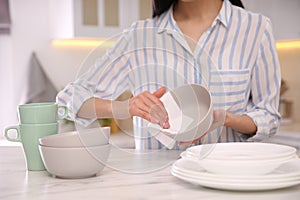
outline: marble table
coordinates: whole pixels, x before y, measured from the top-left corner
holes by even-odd
[[[252,192],[245,192],[225,191],[206,188],[184,182],[174,177],[170,173],[170,166],[172,162],[170,162],[159,169],[150,173],[143,173],[135,174],[122,172],[106,167],[101,173],[94,177],[83,179],[64,179],[54,178],[45,171],[35,172],[26,170],[25,162],[21,146],[0,146],[0,200],[21,200],[25,199],[32,200],[40,199],[47,200],[62,200],[66,199],[70,200],[109,199],[135,199],[148,200],[161,199],[190,199],[213,200],[236,200],[240,199],[249,200],[280,200],[284,199],[293,200],[300,200],[300,186],[297,186],[284,189],[268,191]],[[152,159],[155,165],[156,159]],[[171,155],[170,159],[175,159]]]

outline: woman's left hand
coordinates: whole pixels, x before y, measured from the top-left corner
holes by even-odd
[[[213,113],[213,115],[214,119],[212,124],[208,131],[200,136],[200,137],[195,139],[192,141],[184,142],[180,142],[179,144],[180,146],[184,146],[194,144],[198,142],[203,137],[208,133],[213,130],[220,126],[224,125],[224,124],[226,120],[227,113],[223,110],[215,110]]]

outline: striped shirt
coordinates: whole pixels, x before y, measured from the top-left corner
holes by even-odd
[[[92,97],[97,97],[105,99],[115,99],[126,90],[130,90],[135,95],[147,91],[152,92],[164,85],[168,90],[186,84],[192,83],[204,85],[210,92],[212,96],[214,109],[222,109],[234,114],[245,114],[252,118],[257,126],[257,133],[251,136],[240,133],[228,127],[222,127],[206,135],[200,143],[225,142],[238,142],[250,140],[258,141],[275,133],[279,126],[280,115],[278,109],[281,74],[275,43],[269,19],[260,14],[253,13],[232,5],[228,0],[224,0],[221,10],[211,26],[201,36],[192,49],[186,38],[182,33],[173,17],[173,9],[171,8],[159,17],[136,22],[128,29],[123,32],[113,47],[87,71],[58,94],[57,103],[68,105],[70,110],[69,118],[79,123],[87,124],[94,120],[77,119],[76,114],[84,101]],[[137,149],[147,149],[162,148],[162,144],[153,137],[147,130],[147,121],[139,117],[134,117],[134,125],[135,143]]]

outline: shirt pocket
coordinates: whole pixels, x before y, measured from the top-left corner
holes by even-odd
[[[224,109],[233,113],[239,113],[243,112],[248,102],[248,98],[246,99],[249,90],[250,76],[250,69],[244,70],[224,70],[212,71],[211,76],[209,87],[212,97],[214,104],[215,109]]]

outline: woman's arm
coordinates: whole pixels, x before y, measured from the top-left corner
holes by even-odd
[[[117,101],[107,100],[99,98],[91,98],[85,101],[80,108],[77,114],[77,117],[88,119],[99,118],[99,119],[104,118],[127,119],[133,116],[138,116],[143,118],[153,123],[157,123],[164,128],[169,128],[170,126],[168,120],[168,114],[159,98],[166,92],[166,89],[163,87],[152,93],[148,92],[144,92],[132,98],[127,101]]]
[[[201,138],[211,131],[223,125],[229,127],[242,133],[252,135],[256,133],[257,129],[257,127],[254,122],[249,116],[245,115],[236,114],[232,114],[223,110],[215,110],[213,114],[214,118],[214,120],[209,130],[199,138],[196,138],[195,140],[187,142],[180,142],[179,145],[182,146],[193,144],[197,143]]]
[[[251,95],[252,97],[249,101],[247,109],[243,114],[244,114],[251,118],[256,125],[257,129],[255,134],[251,140],[260,140],[264,138],[269,135],[275,134],[279,127],[280,117],[280,113],[278,112],[279,102],[280,87],[281,77],[280,66],[275,43],[271,26],[271,23],[269,19],[265,18],[265,28],[264,32],[262,36],[257,55],[257,58],[252,71],[251,82]]]
[[[252,135],[256,133],[257,129],[257,127],[253,120],[248,116],[247,115],[233,114],[227,112],[226,114],[224,126],[230,127],[231,128],[239,132],[246,134]]]
[[[103,110],[103,112],[97,114],[104,118],[110,115],[109,107],[110,101],[105,99],[114,99],[128,88],[124,87],[118,87],[122,84],[127,86],[126,75],[130,69],[126,52],[129,51],[130,38],[129,31],[124,31],[120,38],[115,43],[113,47],[109,49],[103,54],[103,48],[96,48],[92,54],[91,58],[86,58],[89,64],[90,59],[94,59],[95,55],[99,56],[102,55],[101,58],[95,60],[95,64],[85,69],[85,62],[80,70],[80,74],[74,82],[69,83],[63,90],[59,92],[56,99],[58,104],[64,105],[68,106],[68,119],[74,121],[79,124],[85,126],[89,126],[93,121],[97,119],[97,115],[95,112],[95,106],[105,108],[97,110]],[[113,80],[120,80],[118,81],[111,81]],[[119,69],[125,69],[122,71]]]

